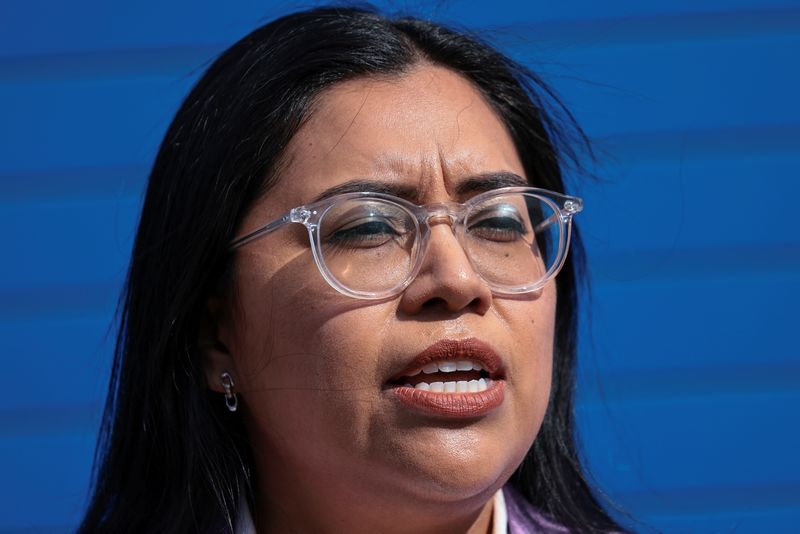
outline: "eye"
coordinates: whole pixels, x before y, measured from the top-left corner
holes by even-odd
[[[405,233],[398,221],[387,218],[372,217],[350,221],[344,224],[337,224],[335,228],[331,228],[324,239],[327,244],[353,248],[370,247],[377,247],[392,239],[399,237]]]
[[[470,236],[475,238],[499,242],[508,242],[517,240],[528,234],[528,225],[524,223],[517,209],[512,206],[494,206],[489,209],[483,210],[470,219],[467,230]]]
[[[400,206],[387,201],[371,199],[351,199],[333,206],[320,220],[318,231],[321,245],[326,249],[326,253],[344,254],[362,250],[388,251],[385,247],[407,247],[414,241],[415,231],[415,222],[412,215]]]

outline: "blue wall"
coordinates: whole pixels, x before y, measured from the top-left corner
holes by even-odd
[[[670,532],[792,532],[800,522],[800,356],[796,341],[800,290],[800,234],[795,209],[800,193],[800,1],[678,0],[655,2],[570,0],[558,2],[497,0],[480,8],[467,1],[452,1],[434,10],[420,3],[413,12],[487,31],[505,49],[545,74],[598,144],[600,182],[578,185],[587,207],[580,217],[593,271],[594,297],[582,353],[578,413],[587,462],[610,497],[643,523]],[[85,502],[97,426],[105,392],[113,335],[108,331],[126,265],[148,167],[169,119],[205,62],[252,28],[300,3],[176,1],[164,6],[155,0],[133,2],[4,0],[0,5],[0,225],[5,246],[0,273],[0,336],[3,377],[0,389],[0,532],[68,532],[78,521]]]

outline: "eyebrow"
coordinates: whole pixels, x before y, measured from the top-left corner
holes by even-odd
[[[327,189],[315,198],[313,202],[317,202],[334,196],[347,193],[360,192],[379,193],[392,195],[402,198],[415,199],[417,192],[416,188],[406,185],[389,183],[372,180],[352,180]]]
[[[420,190],[416,187],[403,184],[389,183],[373,180],[358,179],[346,182],[327,189],[315,198],[312,202],[317,202],[341,194],[356,192],[363,192],[387,194],[417,202]],[[526,186],[530,185],[523,177],[511,172],[499,171],[501,172],[490,172],[473,175],[459,183],[456,188],[456,193],[459,197],[505,187]]]
[[[501,171],[499,172],[489,172],[471,176],[457,185],[456,191],[457,195],[462,196],[473,193],[477,193],[505,187],[530,186],[526,179],[512,172]]]

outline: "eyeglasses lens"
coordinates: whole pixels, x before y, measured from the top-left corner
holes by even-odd
[[[333,205],[321,218],[319,230],[319,249],[328,271],[341,285],[355,291],[377,293],[396,287],[402,284],[412,269],[419,235],[418,224],[413,214],[400,205],[382,199],[352,199]]]
[[[352,199],[332,205],[321,219],[318,231],[319,247],[324,264],[330,275],[346,288],[357,292],[381,293],[402,285],[413,269],[420,244],[419,224],[415,216],[404,206],[382,199]],[[496,287],[511,288],[537,283],[548,275],[559,252],[561,228],[555,206],[536,196],[523,193],[512,193],[488,198],[470,209],[464,218],[462,242],[475,270],[488,282]]]
[[[546,277],[558,252],[552,248],[558,246],[560,227],[556,223],[554,207],[537,197],[523,194],[510,194],[493,198],[472,210],[464,222],[465,246],[474,266],[484,279],[498,287],[511,288],[532,284]]]

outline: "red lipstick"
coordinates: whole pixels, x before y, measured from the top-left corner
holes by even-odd
[[[504,399],[505,385],[502,360],[488,344],[473,338],[462,340],[442,340],[427,348],[411,360],[406,367],[389,381],[389,393],[406,408],[423,415],[453,418],[474,418],[486,415],[501,405]]]

